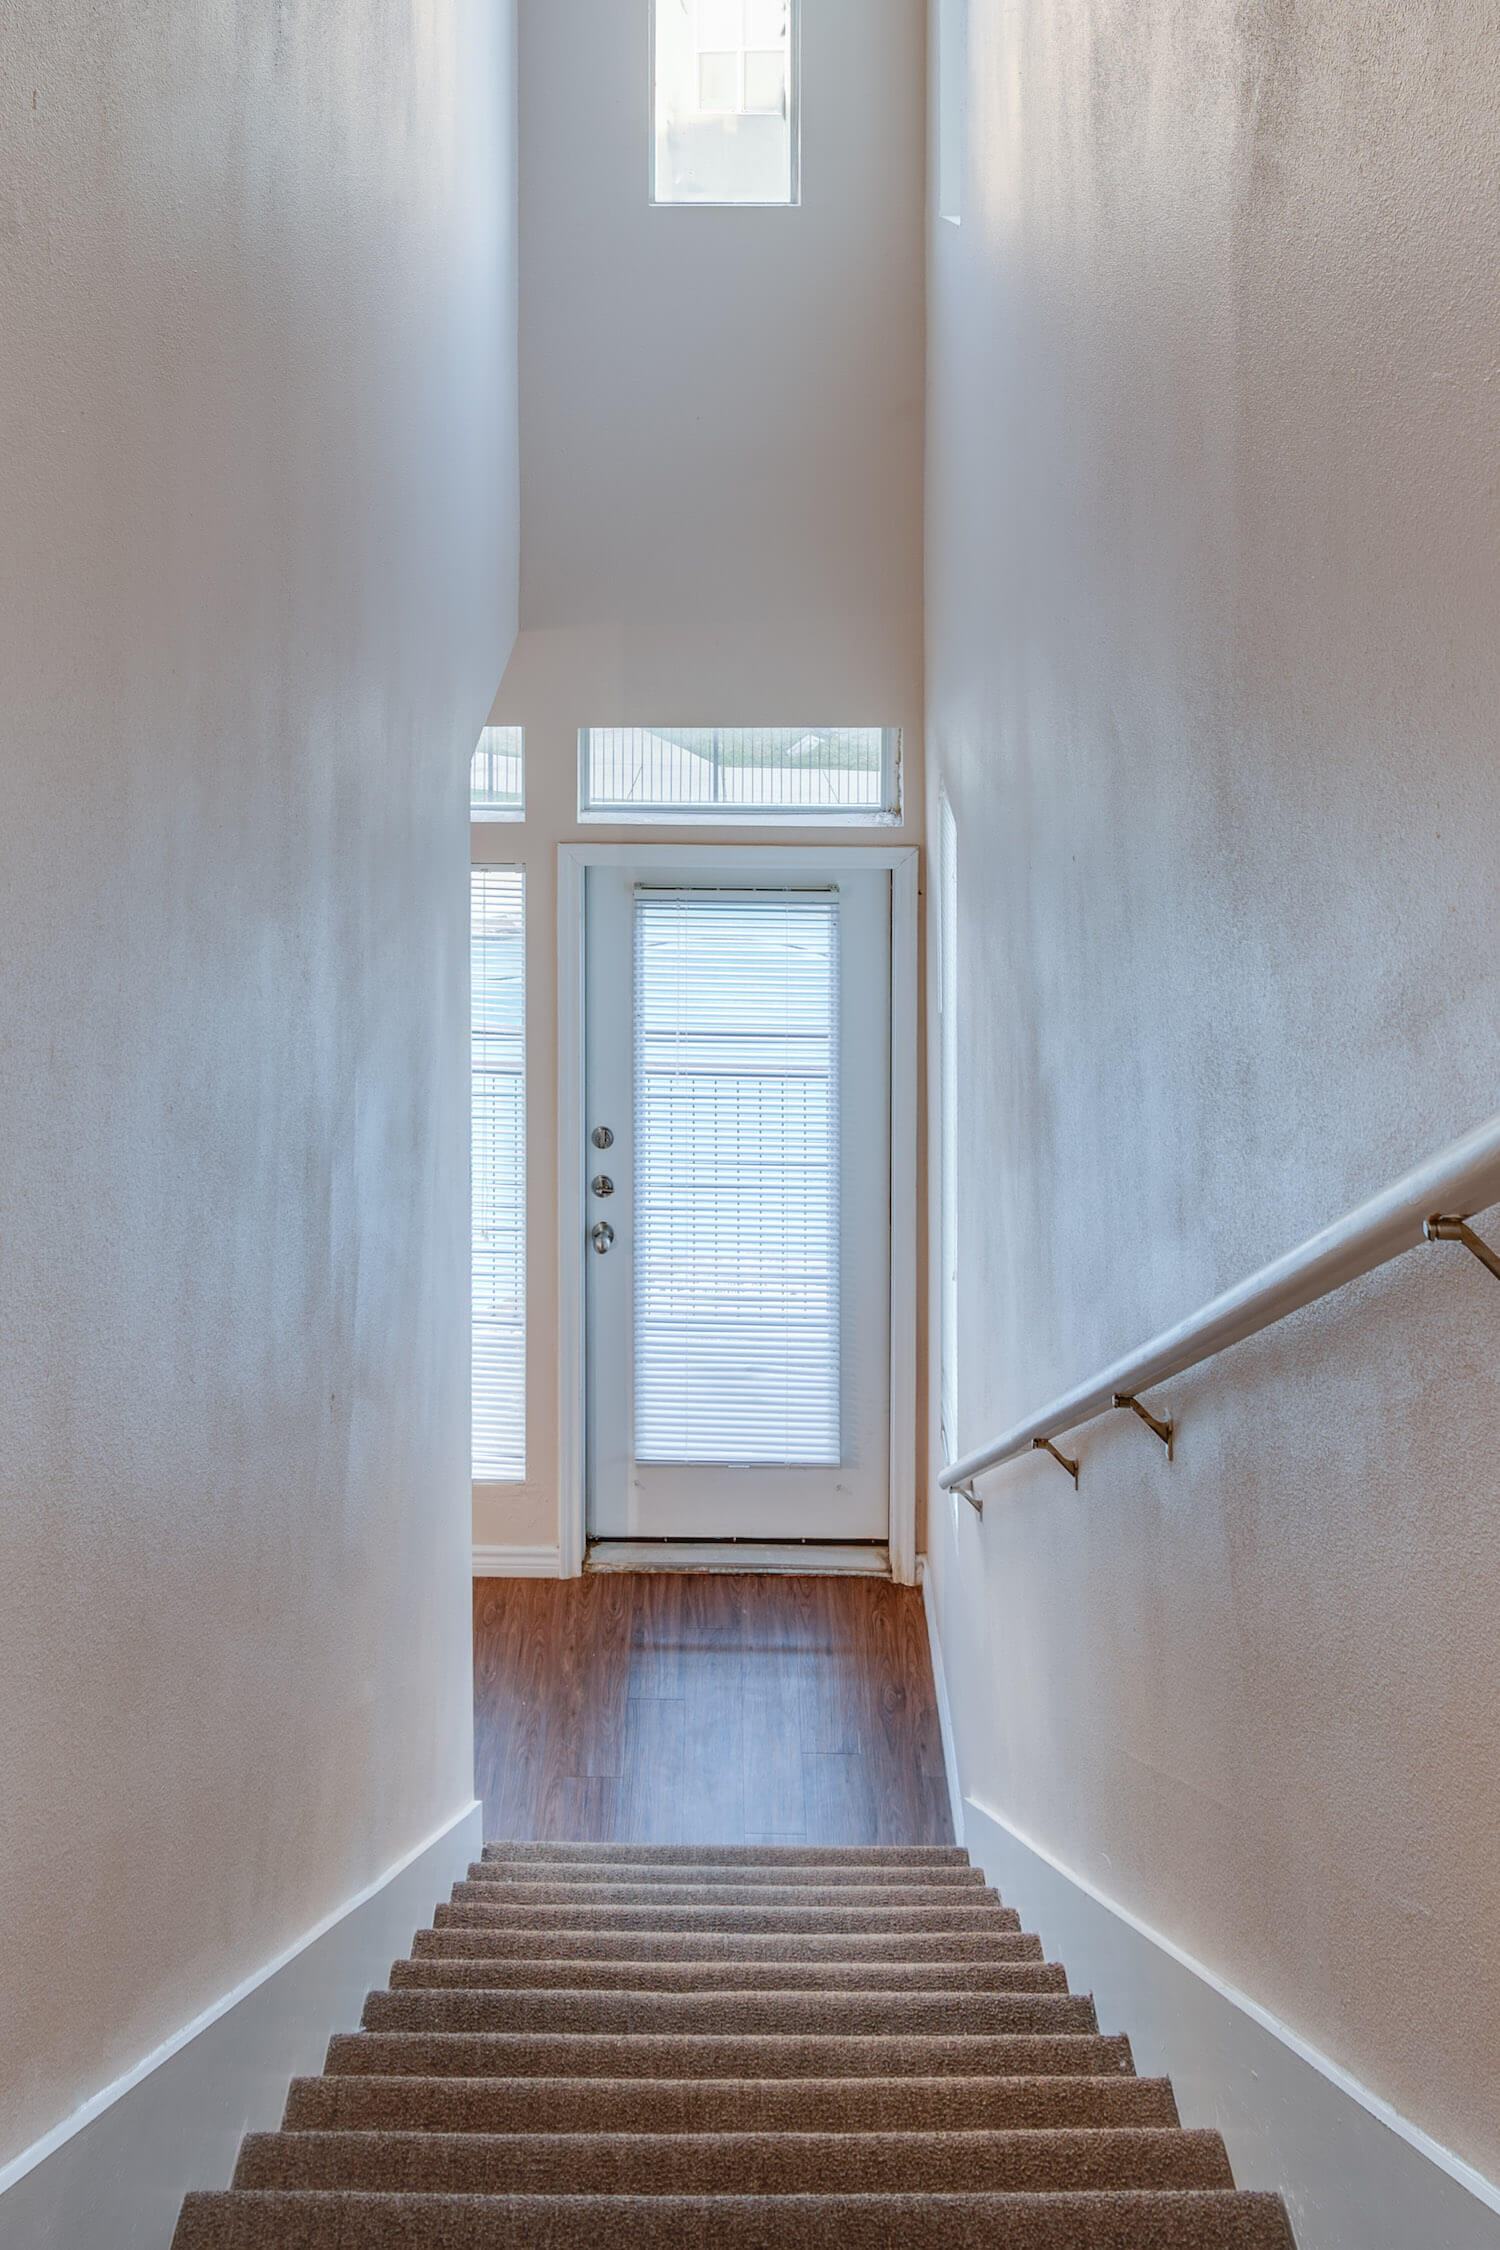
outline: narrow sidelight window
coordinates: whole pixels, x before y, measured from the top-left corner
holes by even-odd
[[[799,201],[797,94],[797,0],[653,0],[653,129],[652,200],[657,203],[788,205]]]
[[[471,821],[524,819],[525,805],[524,776],[524,733],[520,727],[485,727],[471,761]]]
[[[837,1464],[840,1459],[840,1130],[838,1088],[838,900],[836,894],[641,892],[636,896],[635,1085],[635,1457],[650,1463]]]
[[[472,1475],[476,1483],[523,1481],[526,1467],[525,1390],[525,1126],[524,875],[519,868],[473,867],[471,877],[472,1170]]]
[[[940,1386],[941,1435],[946,1463],[958,1459],[958,1145],[957,1122],[958,1080],[957,972],[958,886],[956,822],[945,790],[940,796],[938,951],[940,1098],[940,1246],[941,1283]]]

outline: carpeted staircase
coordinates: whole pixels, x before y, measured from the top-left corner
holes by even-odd
[[[362,2031],[332,2039],[323,2076],[293,2084],[281,2131],[247,2137],[230,2191],[188,2196],[173,2250],[710,2250],[1293,2250],[1279,2198],[1236,2192],[1220,2136],[1181,2128],[1168,2082],[1136,2078],[1126,2038],[1099,2034],[1092,2000],[1077,1996],[960,1850],[493,1844],[365,2009]]]

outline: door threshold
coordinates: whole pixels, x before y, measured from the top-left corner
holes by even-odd
[[[891,1576],[888,1546],[881,1544],[826,1544],[796,1542],[604,1540],[588,1546],[584,1566],[586,1573],[632,1572],[769,1573]]]

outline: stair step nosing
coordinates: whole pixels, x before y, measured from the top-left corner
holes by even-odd
[[[446,2133],[441,2131],[289,2131],[249,2134],[241,2145],[235,2187],[361,2188],[390,2192],[744,2193],[941,2191],[958,2187],[1055,2193],[1085,2189],[1222,2188],[1233,2184],[1222,2139],[1215,2131],[1153,2126],[1111,2125],[1030,2129],[803,2131]]]
[[[325,2070],[329,2075],[417,2075],[431,2077],[599,2078],[615,2080],[706,2077],[735,2079],[846,2078],[1072,2076],[1134,2076],[1129,2040],[1122,2035],[1082,2032],[878,2035],[507,2032],[426,2030],[335,2033],[328,2046]]]

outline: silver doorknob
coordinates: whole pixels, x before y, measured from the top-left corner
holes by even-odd
[[[607,1253],[615,1239],[614,1229],[606,1222],[600,1221],[591,1228],[591,1238],[595,1252],[602,1256]]]

